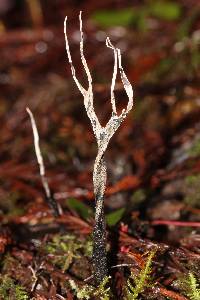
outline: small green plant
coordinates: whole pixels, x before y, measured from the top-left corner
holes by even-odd
[[[5,215],[10,216],[18,216],[23,214],[24,212],[24,211],[23,207],[19,207],[20,192],[9,192],[8,194],[7,192],[6,198],[0,198],[1,207],[3,210]]]
[[[196,157],[200,155],[200,138],[197,138],[193,143],[192,147],[190,149],[189,147],[188,154],[192,157]]]
[[[188,293],[188,298],[189,296],[191,300],[196,300],[200,299],[200,290],[198,282],[197,284],[197,280],[196,277],[192,274],[194,273],[189,272],[188,278],[190,283],[190,291]]]
[[[19,284],[16,284],[13,279],[7,276],[1,276],[0,279],[0,299],[9,300],[13,299],[18,300],[28,300],[29,298],[29,297],[24,287]]]
[[[134,208],[139,206],[140,205],[144,202],[146,198],[146,194],[144,189],[139,189],[135,191],[131,198],[131,208],[133,208],[134,206]]]
[[[55,235],[50,242],[47,243],[44,248],[45,252],[52,257],[52,262],[56,265],[61,268],[64,273],[68,269],[75,258],[77,259],[81,258],[81,254],[90,257],[92,252],[92,242],[89,240],[83,242],[83,241],[78,240],[76,236],[74,235]]]
[[[189,272],[188,275],[184,276],[183,278],[179,278],[176,282],[175,284],[178,285],[178,286],[185,296],[186,296],[191,300],[199,300],[200,298],[200,291],[199,284],[195,276],[192,272]]]
[[[196,174],[198,175],[191,175],[186,177],[185,179],[184,194],[185,192],[184,202],[189,205],[192,206],[199,207],[200,193],[200,185],[199,187],[200,179],[200,174]]]
[[[75,293],[77,298],[79,299],[83,299],[88,300],[92,298],[92,297],[96,297],[100,300],[109,300],[111,296],[110,287],[108,286],[110,278],[111,278],[110,276],[106,276],[97,288],[94,287],[90,285],[85,285],[84,287],[80,288],[76,285],[76,283],[72,280],[69,281],[71,288],[74,292]]]
[[[148,256],[145,264],[138,275],[136,275],[132,272],[131,271],[131,275],[127,282],[126,293],[126,300],[134,300],[138,299],[139,294],[141,294],[145,289],[145,288],[149,286],[150,276],[152,269],[152,260],[156,252],[155,250],[152,250],[149,254]]]

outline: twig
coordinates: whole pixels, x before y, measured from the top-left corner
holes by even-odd
[[[30,117],[32,128],[34,140],[34,144],[36,156],[38,162],[41,179],[42,184],[44,189],[47,203],[48,203],[52,210],[55,216],[58,216],[62,214],[62,210],[61,208],[55,200],[52,195],[49,186],[48,181],[46,177],[45,170],[45,168],[42,155],[40,148],[39,141],[39,136],[35,120],[33,114],[29,108],[26,108],[27,111]]]
[[[30,12],[30,17],[31,15],[32,22],[35,27],[41,27],[43,24],[43,18],[42,7],[40,1],[36,0],[26,0],[27,2],[28,7]]]
[[[84,282],[87,282],[93,279],[94,277],[94,275],[92,275],[90,276],[85,279],[84,278]]]
[[[124,263],[125,264],[120,264],[112,266],[111,265],[111,269],[114,268],[128,267],[135,266],[135,264],[130,264],[132,263],[128,264]]]
[[[191,222],[181,221],[165,220],[155,220],[150,223],[155,226],[160,225],[174,226],[185,227],[200,227],[200,222]]]
[[[169,298],[169,299],[178,300],[187,300],[189,299],[183,296],[178,294],[179,293],[173,292],[175,291],[168,290],[162,287],[156,287],[155,290],[162,295]]]

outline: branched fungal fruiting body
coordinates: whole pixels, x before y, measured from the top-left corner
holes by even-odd
[[[83,37],[81,11],[79,15],[81,40],[80,41],[80,50],[81,60],[87,76],[88,82],[88,88],[86,89],[82,86],[76,76],[76,72],[72,62],[66,30],[66,25],[67,17],[65,18],[64,25],[64,30],[68,60],[70,64],[73,78],[77,86],[84,98],[84,105],[88,116],[91,122],[94,134],[97,140],[98,150],[97,156],[95,160],[93,174],[93,179],[95,199],[96,206],[95,207],[95,224],[93,232],[93,259],[94,275],[95,279],[98,284],[102,281],[107,274],[106,249],[106,233],[105,228],[104,205],[104,197],[106,185],[107,172],[106,171],[106,164],[104,158],[104,154],[111,138],[114,134],[133,106],[133,89],[121,65],[121,54],[120,49],[114,47],[108,37],[106,39],[106,46],[112,49],[114,54],[114,66],[111,87],[111,95],[112,115],[105,127],[102,127],[94,110],[93,98],[92,79],[83,51]],[[123,85],[129,100],[126,109],[123,109],[120,115],[117,115],[114,91],[118,68],[119,70]]]

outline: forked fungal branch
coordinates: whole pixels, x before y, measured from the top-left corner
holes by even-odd
[[[97,283],[100,283],[107,274],[106,249],[105,216],[104,218],[104,195],[105,191],[107,174],[106,173],[106,164],[104,158],[104,154],[111,138],[114,134],[133,106],[133,89],[122,67],[121,60],[121,52],[119,48],[114,47],[108,36],[106,39],[106,46],[113,50],[114,58],[114,66],[111,87],[111,95],[112,115],[105,127],[102,127],[94,110],[93,96],[92,79],[88,65],[84,55],[83,48],[82,11],[79,15],[80,27],[80,53],[83,66],[87,76],[88,83],[88,87],[87,89],[83,87],[77,78],[75,69],[73,65],[66,30],[67,17],[65,17],[64,24],[64,32],[66,44],[67,57],[71,67],[72,76],[77,86],[84,98],[84,105],[88,116],[91,122],[94,134],[96,138],[98,147],[98,152],[94,163],[93,178],[94,190],[96,206],[95,217],[95,224],[93,234],[93,258],[94,276]],[[126,108],[122,110],[121,114],[117,115],[115,96],[114,91],[118,69],[119,69],[121,80],[128,98],[128,103]]]

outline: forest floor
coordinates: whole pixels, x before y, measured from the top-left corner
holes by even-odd
[[[29,16],[23,6],[12,8],[1,21],[0,44],[1,49],[0,72],[0,117],[2,125],[0,132],[1,145],[0,152],[0,258],[0,299],[35,299],[39,300],[56,299],[151,299],[200,300],[200,188],[200,51],[200,7],[197,1],[147,1],[143,4],[135,0],[134,10],[127,8],[129,0],[118,6],[109,0],[99,3],[89,0],[80,5],[78,0],[76,10],[71,2],[67,4],[60,0],[57,5],[51,0],[48,5],[35,1],[39,7],[34,8],[29,2]],[[134,108],[112,139],[105,157],[108,168],[108,178],[105,202],[107,228],[109,277],[98,288],[94,288],[92,274],[92,231],[94,223],[94,200],[92,180],[92,170],[97,151],[96,142],[84,108],[83,99],[73,81],[68,63],[64,44],[63,21],[67,13],[69,41],[78,76],[84,86],[85,78],[80,59],[78,22],[79,6],[83,11],[83,23],[85,35],[85,52],[94,83],[95,108],[102,124],[106,123],[111,113],[110,96],[110,85],[113,68],[113,52],[104,45],[107,34],[114,44],[121,48],[123,65],[134,90]],[[54,197],[62,207],[64,214],[55,218],[46,202],[35,154],[30,119],[25,109],[29,106],[35,117],[40,137],[40,143],[50,187]],[[116,89],[117,106],[118,112],[125,107],[128,100],[119,79]],[[43,15],[39,13],[38,8],[45,10]]]

